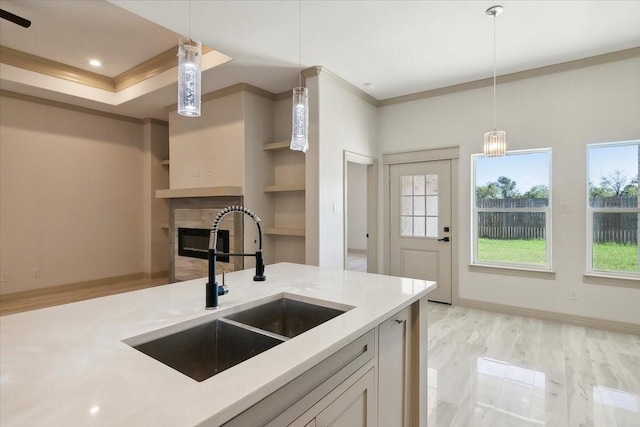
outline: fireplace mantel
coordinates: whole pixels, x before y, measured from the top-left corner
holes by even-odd
[[[170,199],[175,198],[189,198],[206,197],[229,196],[243,196],[243,191],[242,187],[236,186],[218,186],[216,187],[188,188],[180,189],[168,189],[156,190],[156,198]]]

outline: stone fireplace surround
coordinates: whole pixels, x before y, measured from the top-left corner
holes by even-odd
[[[208,260],[186,257],[178,255],[178,228],[196,228],[211,229],[214,220],[221,210],[232,205],[243,205],[243,196],[212,196],[210,197],[192,197],[172,198],[170,205],[169,230],[169,278],[171,283],[205,277],[208,275]],[[244,219],[242,215],[236,214],[230,214],[222,219],[219,229],[229,231],[230,239],[230,252],[243,252],[243,235]],[[244,263],[244,257],[230,257],[230,263],[217,261],[216,268],[218,273],[235,271],[243,269]]]

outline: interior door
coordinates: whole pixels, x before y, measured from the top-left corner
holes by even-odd
[[[438,288],[429,294],[429,300],[451,304],[451,285],[452,255],[450,239],[451,209],[451,160],[438,160],[394,165],[390,166],[389,194],[390,235],[389,262],[391,275],[434,281],[438,283]]]

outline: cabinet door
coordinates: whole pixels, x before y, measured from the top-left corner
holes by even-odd
[[[377,425],[376,418],[375,369],[370,369],[367,373],[356,382],[321,412],[316,416],[314,425],[317,427],[372,427]]]
[[[378,421],[380,426],[408,426],[408,420],[408,365],[409,361],[408,346],[409,334],[408,325],[410,308],[407,308],[383,323],[379,327],[379,347],[378,359],[379,373],[378,382],[379,386],[378,393]]]

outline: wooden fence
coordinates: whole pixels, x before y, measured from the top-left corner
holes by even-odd
[[[507,240],[520,240],[546,239],[545,214],[541,212],[479,212],[477,228],[479,238],[483,238]],[[638,244],[638,225],[640,221],[637,213],[595,213],[593,219],[593,242],[600,243]],[[548,206],[548,198],[514,198],[512,199],[476,199],[477,208],[489,208],[493,209],[508,208],[539,208]],[[596,197],[590,199],[591,206],[599,208],[604,207],[639,207],[639,197],[631,196],[616,196],[614,197]]]
[[[593,220],[593,243],[637,244],[638,240],[638,214],[634,213],[594,213]]]

